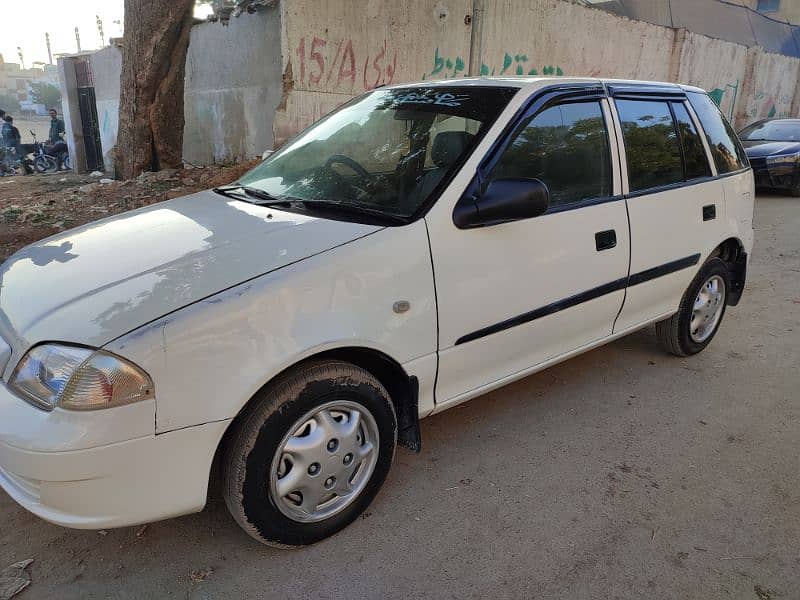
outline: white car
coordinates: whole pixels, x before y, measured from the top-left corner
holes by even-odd
[[[653,323],[665,349],[681,357],[699,352],[712,340],[727,307],[740,301],[753,240],[753,177],[741,145],[713,102],[702,90],[670,84],[564,78],[478,79],[384,87],[356,98],[296,137],[233,185],[173,200],[89,224],[31,245],[6,260],[0,273],[0,484],[18,503],[48,521],[74,528],[115,528],[201,511],[217,471],[227,505],[244,530],[261,542],[284,547],[311,544],[342,529],[368,507],[386,478],[397,444],[420,450],[419,420]]]

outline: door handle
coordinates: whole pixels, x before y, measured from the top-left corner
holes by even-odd
[[[598,232],[595,235],[596,247],[597,251],[601,251],[614,248],[617,244],[616,234],[615,230],[608,230],[604,231]]]
[[[716,206],[713,204],[709,205],[703,206],[702,211],[703,221],[707,221],[712,220],[716,218]]]

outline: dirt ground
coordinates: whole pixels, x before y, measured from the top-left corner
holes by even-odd
[[[60,231],[110,215],[231,182],[257,163],[253,162],[227,167],[210,167],[160,171],[156,173],[145,173],[137,179],[122,182],[68,172],[0,178],[0,262],[22,246]]]
[[[660,352],[651,327],[422,422],[423,452],[419,457],[400,450],[383,491],[362,518],[332,539],[303,550],[283,551],[259,546],[239,530],[218,499],[202,513],[140,527],[100,532],[74,531],[47,524],[23,510],[0,491],[0,568],[32,557],[32,584],[19,598],[409,598],[698,599],[789,600],[800,598],[800,375],[800,200],[777,196],[759,196],[756,211],[756,244],[743,303],[727,312],[720,334],[703,354],[681,360]],[[89,207],[96,201],[68,195],[56,201]]]

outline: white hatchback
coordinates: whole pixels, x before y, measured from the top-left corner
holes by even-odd
[[[356,98],[302,133],[234,184],[95,222],[30,245],[7,260],[0,271],[0,484],[17,502],[46,520],[73,528],[109,528],[201,511],[217,471],[228,507],[241,526],[260,542],[282,546],[311,544],[347,526],[370,504],[387,476],[397,444],[420,450],[420,419],[653,323],[665,349],[682,357],[699,352],[712,340],[727,307],[741,298],[752,243],[753,178],[739,141],[712,101],[700,90],[679,85],[590,79],[468,79],[382,88]]]

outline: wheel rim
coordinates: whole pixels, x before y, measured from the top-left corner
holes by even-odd
[[[329,518],[345,509],[360,495],[370,479],[378,459],[379,437],[377,425],[372,414],[361,405],[350,401],[338,400],[325,403],[298,419],[281,442],[270,467],[270,494],[277,508],[290,519],[301,522],[316,522]]]
[[[714,275],[706,281],[700,289],[694,302],[690,324],[690,337],[694,342],[701,343],[707,340],[713,333],[721,317],[725,303],[726,290],[724,281],[719,275]]]

